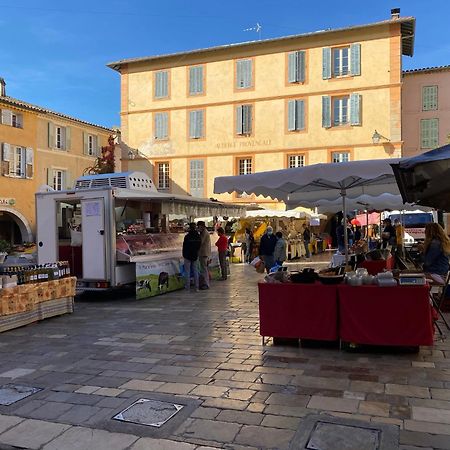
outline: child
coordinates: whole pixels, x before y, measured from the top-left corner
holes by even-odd
[[[228,248],[228,240],[222,227],[219,227],[217,230],[219,237],[215,244],[218,248],[219,260],[222,278],[221,279],[226,281],[227,277],[226,256]]]

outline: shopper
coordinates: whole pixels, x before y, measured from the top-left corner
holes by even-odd
[[[219,227],[217,230],[219,237],[215,244],[218,249],[220,269],[221,271],[221,280],[227,280],[227,268],[226,259],[228,248],[228,240],[222,227]]]
[[[195,290],[198,291],[199,285],[198,258],[199,251],[201,244],[201,239],[199,234],[196,229],[195,223],[190,223],[188,231],[184,238],[182,251],[182,255],[184,259],[185,281],[185,289],[190,289],[191,277],[191,270],[193,275],[194,279]]]
[[[254,245],[254,238],[253,233],[250,228],[246,228],[245,231],[245,242],[246,246],[245,257],[245,262],[249,263],[252,261],[252,257]]]
[[[277,232],[276,235],[277,239],[274,251],[274,259],[276,264],[280,266],[282,266],[283,263],[286,259],[287,248],[286,241],[285,241],[281,232]]]
[[[383,223],[384,227],[382,233],[382,248],[385,249],[388,245],[393,246],[397,245],[396,244],[396,231],[392,225],[392,220],[388,218],[383,221]]]
[[[306,223],[304,223],[302,227],[303,227],[303,240],[305,248],[306,256],[306,258],[310,259],[311,255],[310,251],[309,246],[311,239],[311,233]]]
[[[394,220],[394,226],[396,234],[396,254],[400,257],[404,256],[403,255],[404,235],[404,228],[399,219],[398,218]]]
[[[277,239],[273,232],[273,228],[269,225],[261,238],[259,252],[259,257],[263,260],[267,273],[269,273],[271,268],[274,266],[275,261],[274,256],[274,252]]]
[[[209,274],[208,265],[211,255],[211,242],[209,233],[205,225],[204,221],[197,222],[197,227],[200,235],[201,243],[199,251],[199,268],[201,285],[200,286],[200,290],[209,289],[210,286],[209,281]]]
[[[424,272],[429,273],[434,281],[444,285],[449,269],[450,240],[441,226],[436,223],[428,223],[425,227],[425,240],[423,244],[420,248],[423,254],[423,268]]]

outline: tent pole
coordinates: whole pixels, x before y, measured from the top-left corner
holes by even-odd
[[[369,216],[368,209],[366,209],[366,236],[365,236],[368,243],[369,241],[369,227],[368,218]]]
[[[348,262],[348,239],[347,224],[346,203],[346,190],[342,188],[341,192],[342,200],[343,211],[344,231],[344,235],[345,255],[345,265],[347,268]]]

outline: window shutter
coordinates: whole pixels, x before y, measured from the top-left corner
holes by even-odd
[[[168,113],[155,113],[155,138],[158,139],[164,139],[168,137]]]
[[[16,117],[17,123],[17,127],[19,128],[23,128],[23,115],[21,114],[17,114]]]
[[[330,128],[331,126],[331,97],[329,96],[322,96],[322,127],[326,128]]]
[[[236,109],[236,134],[241,135],[243,134],[243,106],[238,106]]]
[[[96,135],[95,138],[95,151],[96,156],[102,155],[101,154],[101,139],[100,135]]]
[[[47,168],[47,185],[54,189],[53,171],[54,170],[50,167],[51,168]]]
[[[361,125],[361,107],[360,109],[361,101],[361,95],[359,94],[351,94],[350,97],[350,124],[353,125]]]
[[[298,82],[304,83],[305,79],[306,65],[305,51],[298,51],[297,54],[297,62],[298,78]]]
[[[12,113],[10,110],[4,109],[1,112],[1,122],[2,124],[11,126],[12,124]]]
[[[66,150],[70,150],[71,146],[71,126],[70,128],[69,126],[64,128],[64,138],[65,136],[64,145],[64,149]]]
[[[353,44],[351,44],[350,49],[351,75],[356,76],[360,76],[361,74],[361,44],[357,43]]]
[[[48,147],[50,148],[54,148],[55,146],[55,128],[53,123],[52,122],[48,122]]]
[[[331,49],[330,47],[326,47],[324,48],[323,49],[323,57],[322,78],[325,79],[330,79],[331,77]]]
[[[71,175],[69,171],[64,171],[64,178],[65,188],[69,190],[73,189],[71,177]],[[64,190],[64,185],[63,188]]]
[[[168,136],[168,113],[162,113],[162,138],[167,138]]]
[[[33,178],[34,160],[33,149],[29,147],[27,147],[25,153],[26,151],[26,168],[25,172],[26,174],[26,178]]]
[[[190,111],[189,114],[189,137],[192,139],[197,137],[196,132],[196,127],[197,111]]]
[[[430,144],[431,148],[436,148],[438,145],[438,140],[439,142],[438,135],[439,135],[438,130],[439,119],[431,119],[430,122]]]
[[[298,81],[297,72],[297,58],[296,56],[297,52],[292,52],[288,54],[288,82],[290,83],[294,83]]]
[[[202,110],[198,110],[200,111],[197,111],[196,121],[197,135],[198,138],[202,138],[204,134],[203,128],[204,124],[204,111]]]
[[[168,96],[168,72],[166,71],[155,72],[155,98],[163,98]]]
[[[296,114],[297,130],[304,130],[305,128],[305,114],[304,101],[302,100],[297,100],[296,103]]]
[[[11,148],[10,144],[6,143],[3,143],[2,148],[2,160],[8,162],[12,161],[11,160]]]
[[[203,67],[201,66],[197,66],[195,67],[191,67],[189,72],[190,76],[189,81],[189,91],[191,95],[199,94],[203,92]]]
[[[425,119],[426,120],[421,120],[421,148],[430,148],[430,143],[429,145],[430,138],[429,121]]]
[[[89,151],[88,142],[88,134],[85,132],[83,132],[83,153],[84,155],[88,155]]]
[[[247,88],[251,87],[252,83],[252,60],[248,59],[243,60],[238,60],[236,70],[236,84],[237,82],[236,88],[240,89]]]
[[[296,129],[296,101],[291,99],[288,103],[288,131],[295,131]]]

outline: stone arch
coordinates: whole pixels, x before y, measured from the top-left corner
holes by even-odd
[[[23,242],[33,242],[33,234],[30,226],[28,221],[25,216],[18,211],[12,208],[4,206],[0,206],[0,211],[8,213],[12,219],[18,226],[21,233]]]

